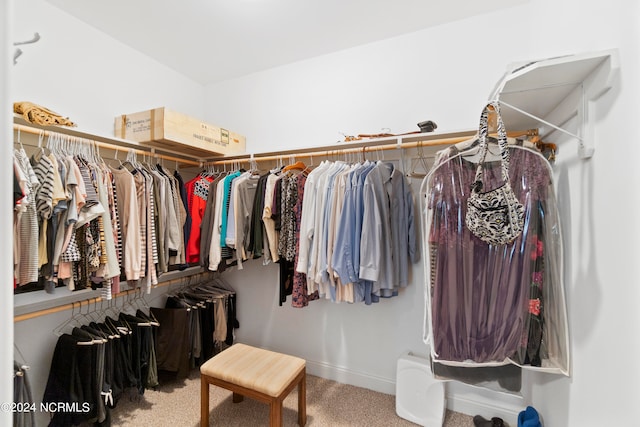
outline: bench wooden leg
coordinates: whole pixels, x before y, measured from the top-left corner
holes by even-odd
[[[281,398],[275,398],[270,404],[270,427],[282,427],[282,402]]]
[[[306,425],[306,368],[301,379],[298,385],[298,423],[301,427]]]
[[[201,427],[209,427],[209,385],[204,376],[201,376]]]
[[[243,401],[244,397],[244,396],[235,392],[233,392],[233,396],[232,399],[233,403],[239,403]]]

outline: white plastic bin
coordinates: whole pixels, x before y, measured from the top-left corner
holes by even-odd
[[[446,407],[445,390],[445,383],[433,377],[428,360],[414,355],[409,351],[399,358],[397,366],[396,387],[396,412],[398,416],[415,423],[427,427],[441,427],[444,421]]]

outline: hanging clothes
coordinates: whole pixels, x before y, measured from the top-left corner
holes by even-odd
[[[537,152],[519,146],[509,147],[509,177],[513,191],[525,208],[526,227],[513,243],[501,246],[488,245],[472,234],[464,224],[466,205],[478,165],[453,146],[437,156],[438,161],[423,182],[424,200],[424,240],[429,249],[427,272],[425,340],[431,343],[433,361],[447,365],[475,367],[513,363],[520,366],[568,375],[569,361],[567,322],[562,277],[561,234],[551,169],[547,160]],[[484,189],[496,188],[501,182],[501,162],[486,162],[484,169]]]
[[[54,351],[42,402],[55,406],[63,402],[75,411],[54,411],[49,426],[65,426],[89,423],[99,426],[111,426],[110,412],[128,389],[139,395],[143,394],[145,390],[158,385],[156,357],[155,328],[160,326],[151,313],[133,306],[129,308],[136,314],[121,312],[116,315],[117,320],[107,314],[102,322],[91,321],[90,316],[85,319],[79,316],[73,317],[58,328],[72,327],[71,331],[59,335]]]
[[[287,171],[282,174],[282,177],[276,186],[276,194],[279,194],[275,201],[274,207],[272,211],[275,213],[275,223],[278,234],[277,248],[279,259],[278,261],[279,265],[279,305],[283,305],[286,301],[288,296],[293,295],[294,276],[295,272],[294,255],[295,248],[291,248],[293,245],[295,237],[294,231],[295,225],[295,217],[293,211],[297,194],[297,188],[296,183],[298,175],[291,171]]]
[[[225,182],[225,178],[218,181],[215,189],[216,193],[215,198],[215,206],[213,215],[214,219],[211,240],[210,239],[209,262],[209,270],[217,272],[222,262],[221,237],[222,206],[224,202]]]
[[[186,206],[186,195],[183,184],[175,177],[176,173],[169,174],[159,167],[159,170],[163,172],[170,182],[169,203],[173,203],[173,211],[176,219],[170,218],[170,234],[169,261],[169,265],[176,265],[183,269],[186,265],[186,256],[185,247],[188,236],[186,232],[189,218]]]
[[[179,191],[176,178],[162,167],[159,163],[153,171],[158,191],[159,199],[163,208],[158,210],[160,223],[157,229],[159,258],[161,261],[159,267],[159,271],[163,273],[168,271],[170,265],[180,264],[181,255],[184,249],[183,225],[184,219],[184,208],[181,209]]]
[[[373,294],[388,297],[397,295],[398,289],[408,285],[408,275],[407,264],[418,262],[418,256],[413,199],[404,175],[390,163],[379,162],[366,177],[363,189],[363,199],[364,209],[360,250],[360,278],[374,282]]]
[[[235,238],[233,243],[236,250],[236,255],[239,270],[243,268],[243,262],[253,257],[250,247],[251,219],[252,210],[260,178],[260,174],[249,172],[245,172],[232,183],[232,210],[234,219],[233,223],[234,227],[233,237]]]
[[[64,411],[56,412],[52,416],[49,426],[60,426],[77,425],[83,422],[93,422],[98,421],[96,408],[97,400],[92,383],[96,373],[92,371],[92,364],[95,360],[95,354],[91,348],[94,344],[91,339],[70,334],[65,334],[59,337],[54,351],[49,375],[42,402],[45,404],[61,402],[67,403],[83,410],[78,412]]]
[[[157,315],[161,326],[158,330],[158,370],[179,378],[187,376],[191,368],[197,367],[234,342],[234,330],[240,326],[236,316],[237,297],[235,291],[223,282],[219,277],[211,281],[195,284],[169,294],[164,308],[151,308],[152,312]]]
[[[88,288],[100,289],[103,299],[110,299],[121,290],[120,279],[128,281],[129,287],[141,287],[148,293],[158,282],[159,277],[173,266],[186,267],[185,226],[189,217],[182,201],[184,190],[180,174],[137,162],[134,152],[130,152],[127,160],[118,167],[107,166],[92,147],[78,141],[63,141],[58,134],[50,133],[47,149],[41,148],[29,159],[22,147],[14,152],[14,195],[14,288],[16,293],[42,289],[51,292],[58,286],[65,286],[72,291]]]
[[[33,398],[28,371],[29,367],[14,361],[13,402],[19,409],[13,413],[13,427],[36,427],[35,416],[37,408]]]
[[[281,191],[282,214],[280,228],[280,236],[278,248],[278,252],[280,257],[288,261],[293,261],[295,254],[295,241],[296,237],[295,233],[296,223],[296,219],[294,209],[298,198],[297,185],[298,177],[300,173],[289,173],[283,177],[283,185]]]
[[[295,266],[296,272],[305,274],[307,282],[307,295],[312,295],[317,291],[319,296],[337,302],[378,302],[380,297],[396,297],[399,289],[408,285],[407,271],[410,264],[417,262],[419,255],[415,234],[413,197],[403,174],[391,163],[380,162],[349,165],[343,162],[324,162],[306,176],[300,221],[299,252]],[[387,241],[391,245],[380,245]]]
[[[152,307],[151,310],[154,316],[161,325],[158,329],[156,337],[157,363],[158,374],[169,373],[177,378],[186,378],[189,374],[191,367],[191,319],[192,313],[191,309],[187,307],[163,308]]]
[[[213,232],[214,215],[216,200],[216,189],[219,182],[224,176],[224,174],[217,174],[209,184],[205,206],[201,224],[200,234],[201,233],[199,250],[200,254],[199,260],[201,266],[208,268],[209,264],[209,257],[211,245],[211,241]]]
[[[145,179],[142,173],[137,169],[132,169],[132,173],[134,181],[137,211],[139,227],[138,233],[140,245],[140,251],[139,255],[140,265],[140,272],[139,279],[148,279],[147,257],[146,250],[148,242],[147,229],[147,213],[149,209],[147,197],[147,192]]]
[[[47,284],[45,288],[48,292],[52,292],[55,285],[52,280],[53,272],[53,265],[48,261],[53,255],[54,234],[52,229],[53,225],[51,218],[53,214],[54,165],[42,150],[30,158],[36,176],[40,184],[37,191],[36,198],[36,209],[38,213],[38,221],[39,233],[38,247],[40,276],[44,276],[47,280]]]
[[[214,271],[222,271],[229,265],[237,264],[239,269],[243,268],[242,262],[256,257],[254,251],[257,247],[252,240],[254,236],[252,228],[254,226],[252,213],[258,192],[260,176],[250,172],[237,171],[229,174],[222,174],[213,180],[208,197],[211,203],[204,211],[209,225],[204,223],[202,228],[211,236],[207,239],[208,249],[205,254],[208,258],[208,269]]]
[[[210,183],[214,180],[208,176],[199,175],[187,182],[185,186],[188,197],[188,203],[191,220],[191,226],[188,243],[186,249],[186,263],[199,263],[200,259],[200,254],[201,228],[206,208],[206,204],[208,199]]]
[[[264,224],[262,218],[264,207],[266,184],[271,173],[265,173],[259,178],[253,203],[251,219],[251,223],[249,245],[248,251],[253,254],[253,258],[259,258],[264,256],[263,263],[270,261],[270,256],[268,252],[264,254],[264,237],[266,232],[264,228]]]
[[[140,236],[140,217],[137,193],[134,177],[131,172],[124,168],[111,168],[111,172],[117,197],[117,208],[119,215],[122,244],[122,265],[126,280],[131,281],[136,281],[140,279],[142,271],[142,242]]]
[[[18,177],[19,184],[25,196],[16,203],[14,218],[14,236],[16,236],[14,250],[14,260],[17,284],[21,286],[38,281],[39,256],[38,247],[38,235],[39,231],[36,204],[37,191],[40,184],[25,152],[22,148],[21,150],[14,150],[14,170]]]
[[[375,166],[375,163],[366,161],[353,169],[346,178],[344,188],[344,197],[341,215],[337,225],[336,238],[332,260],[332,271],[337,280],[348,287],[354,302],[363,301],[367,304],[371,304],[373,300],[371,282],[360,278],[360,252],[362,232],[362,224],[364,209],[362,192],[365,180],[367,176]]]
[[[302,215],[302,209],[304,198],[304,193],[307,177],[305,173],[298,175],[296,182],[296,201],[293,208],[295,221],[294,231],[295,251],[293,262],[294,267],[298,264],[300,249],[300,227]],[[306,274],[294,268],[292,289],[292,306],[298,308],[307,307],[310,301],[319,299],[318,292],[308,294]]]
[[[158,278],[159,250],[156,221],[157,219],[156,213],[157,209],[156,198],[156,194],[154,180],[150,170],[144,165],[142,165],[141,171],[145,179],[147,204],[148,208],[146,213],[147,217],[147,226],[146,230],[147,238],[147,242],[146,254],[148,267],[147,271],[149,278],[146,289],[149,294],[152,286],[158,285]]]
[[[262,219],[264,226],[265,233],[264,236],[264,250],[268,251],[270,261],[278,262],[279,256],[277,250],[278,241],[279,237],[279,233],[276,229],[274,214],[276,187],[276,183],[283,177],[275,171],[268,176],[265,187],[264,200],[264,205],[262,213]]]
[[[389,265],[384,271],[390,275],[377,277],[378,287],[374,289],[374,280],[362,277],[359,262],[361,252],[371,258],[381,254],[369,254],[370,247],[361,250],[362,224],[365,212],[363,201],[366,175],[382,164],[367,162],[363,164],[350,165],[344,162],[324,162],[299,181],[300,174],[285,169],[276,168],[263,175],[235,172],[214,181],[214,188],[207,194],[211,203],[204,211],[212,224],[201,228],[211,230],[208,269],[216,271],[233,259],[241,270],[244,260],[262,257],[264,263],[279,262],[279,304],[295,293],[296,306],[305,306],[319,295],[337,302],[365,302],[369,304],[383,297],[396,296],[399,288],[408,285],[406,266],[417,261],[418,255],[414,226],[413,199],[406,180],[400,172],[389,166],[389,181],[385,190],[386,202],[394,211],[380,212],[384,205],[369,203],[368,214],[383,217],[392,222],[385,229],[389,238],[393,238],[393,250],[383,253]],[[358,269],[347,275],[342,260],[350,257],[349,268],[353,269],[354,259]],[[350,243],[358,241],[354,251],[344,245],[343,235],[349,235]],[[306,291],[302,291],[299,286],[301,277],[307,279]],[[347,224],[357,224],[357,237]],[[377,181],[366,188],[378,188],[384,185]]]
[[[230,221],[229,212],[231,204],[232,194],[231,190],[233,181],[241,175],[241,171],[236,171],[226,176],[223,181],[223,191],[221,199],[220,228],[220,239],[219,243],[221,252],[221,259],[226,260],[232,259],[234,256],[233,248],[228,245],[226,239]]]
[[[315,273],[312,269],[312,259],[315,255],[313,248],[314,242],[320,238],[315,234],[316,228],[316,211],[322,209],[318,201],[319,187],[319,181],[332,163],[324,161],[308,175],[305,184],[300,224],[299,252],[298,261],[296,265],[296,271],[300,273],[304,273],[307,279],[307,293],[311,294],[316,291],[314,284]]]
[[[119,261],[118,248],[116,243],[119,230],[119,223],[114,231],[114,223],[112,217],[115,213],[113,198],[113,188],[111,184],[111,173],[104,164],[97,171],[99,175],[97,180],[100,203],[107,208],[102,214],[101,219],[101,236],[104,240],[103,254],[104,258],[102,261],[103,269],[97,275],[105,279],[105,283],[101,297],[107,300],[111,299],[114,291],[112,287],[113,279],[119,277],[121,272]]]
[[[181,213],[183,220],[183,229],[182,252],[178,263],[184,264],[186,261],[186,249],[190,236],[192,221],[191,215],[189,210],[187,190],[185,186],[185,182],[176,168],[173,175],[175,179],[175,183],[178,194],[181,207]]]

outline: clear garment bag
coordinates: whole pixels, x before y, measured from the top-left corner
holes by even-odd
[[[421,193],[422,241],[428,250],[425,259],[425,312],[424,341],[430,344],[432,360],[435,365],[476,368],[514,365],[529,369],[569,375],[569,356],[568,329],[563,278],[562,237],[551,168],[547,160],[537,151],[520,146],[509,146],[509,178],[513,191],[525,210],[523,230],[517,238],[508,244],[496,245],[483,242],[469,230],[465,223],[467,204],[478,165],[458,147],[453,146],[439,153],[435,164],[422,182]],[[498,187],[502,182],[500,161],[488,161],[483,164],[485,191]],[[460,370],[456,375],[464,377],[464,370]],[[469,377],[476,376],[469,370]]]

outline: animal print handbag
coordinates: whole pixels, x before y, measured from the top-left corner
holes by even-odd
[[[494,101],[485,106],[481,115],[479,132],[480,148],[480,157],[470,195],[467,202],[467,210],[465,221],[467,228],[476,236],[484,242],[494,245],[504,245],[512,242],[522,233],[524,222],[524,208],[515,195],[511,187],[508,173],[509,165],[509,156],[505,126],[500,115],[499,104]],[[500,187],[483,193],[483,167],[488,149],[488,128],[487,123],[490,106],[497,114],[498,141],[501,157],[501,172],[503,183]]]

